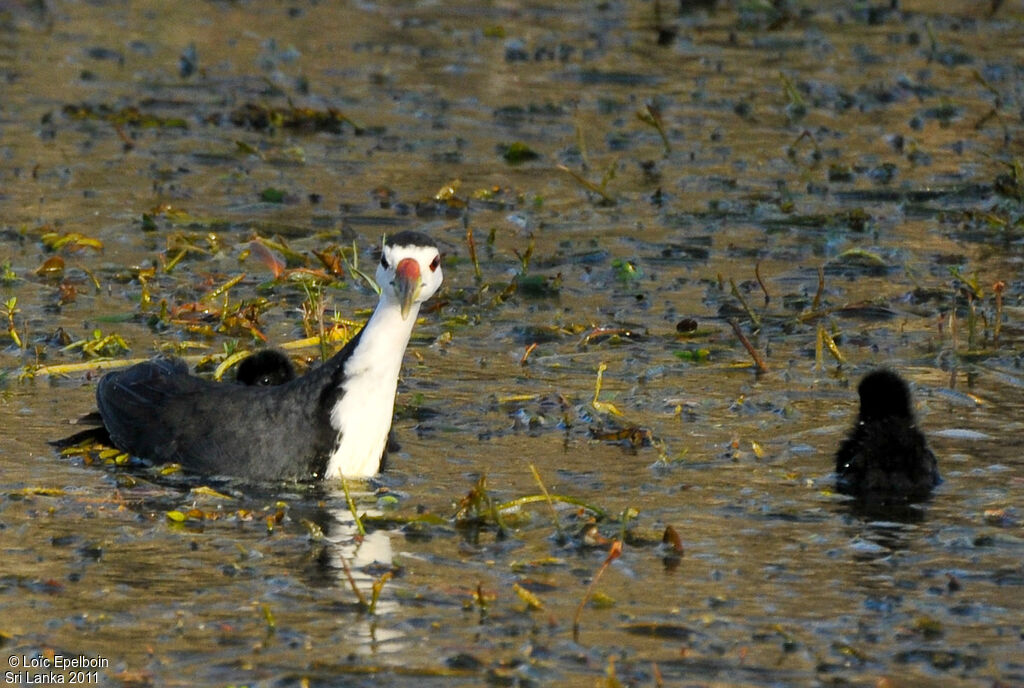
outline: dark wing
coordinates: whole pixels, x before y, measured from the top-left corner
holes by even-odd
[[[179,440],[182,423],[188,419],[183,412],[193,404],[192,400],[202,396],[203,381],[190,375],[185,363],[179,359],[161,358],[135,365],[125,370],[108,373],[101,379],[97,388],[97,402],[100,415],[112,441],[115,446],[134,455],[159,462],[180,461]],[[189,413],[195,423],[198,415]]]
[[[321,471],[335,439],[328,423],[311,399],[315,380],[309,376],[276,386],[243,386],[212,382],[190,375],[182,361],[159,359],[104,376],[97,390],[97,401],[103,421],[115,447],[139,457],[159,463],[175,462],[194,472],[229,475],[255,480],[308,480]]]
[[[86,443],[94,444],[98,443],[108,446],[112,446],[109,435],[98,412],[90,412],[77,420],[74,424],[88,427],[64,438],[48,441],[48,444],[61,450],[81,444]]]

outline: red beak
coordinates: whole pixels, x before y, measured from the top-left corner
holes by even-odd
[[[422,287],[419,264],[413,258],[405,258],[399,262],[396,268],[396,276],[394,284],[400,302],[402,318],[407,318],[412,306]]]

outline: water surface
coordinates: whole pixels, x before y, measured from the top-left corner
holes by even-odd
[[[1022,684],[1022,343],[1021,15],[1014,4],[902,2],[898,11],[834,2],[776,12],[742,4],[681,12],[675,3],[480,5],[473,3],[68,3],[0,5],[0,258],[9,268],[1,301],[16,298],[13,336],[1,337],[4,383],[0,405],[0,646],[18,659],[76,655],[109,660],[96,678],[104,685],[748,685],[1013,685]],[[361,512],[381,516],[360,539],[339,485],[242,487],[59,457],[46,443],[93,406],[94,372],[19,380],[37,365],[82,361],[65,343],[118,333],[139,359],[168,348],[197,355],[260,345],[249,331],[187,308],[222,309],[225,297],[202,298],[240,274],[227,306],[265,298],[258,326],[272,346],[303,338],[303,287],[279,282],[246,250],[255,236],[288,244],[292,267],[322,268],[312,251],[355,246],[365,268],[381,235],[408,227],[430,232],[444,246],[446,286],[419,326],[407,357],[395,427],[401,446],[378,481],[352,486]],[[856,380],[876,365],[892,365],[908,378],[945,479],[928,504],[865,514],[832,492],[831,455],[856,412]],[[592,511],[535,503],[505,513],[501,532],[486,512],[474,521],[458,508],[482,475],[496,503],[539,493],[531,464],[549,491],[602,509],[598,538],[582,536]],[[351,272],[323,290],[328,315],[360,320],[374,296]],[[293,106],[338,115],[328,128],[264,126],[238,113]],[[602,574],[573,634],[577,607],[625,526],[623,553]],[[387,573],[374,614],[361,607],[344,573],[347,565],[363,596]],[[728,322],[732,318],[760,352],[769,370],[760,375]],[[819,326],[834,337],[845,363],[816,348]],[[539,156],[513,165],[502,154],[519,141]],[[624,415],[592,406],[599,365],[606,364],[600,396]],[[659,542],[669,524],[683,541],[681,559]],[[475,277],[466,231],[472,229],[481,269]],[[38,270],[54,255],[65,261],[62,274]],[[610,438],[632,428],[642,447]],[[46,242],[75,233],[81,237],[51,251]],[[543,607],[532,610],[517,589],[532,591]],[[434,196],[457,181],[454,201]],[[604,198],[558,166],[602,188]],[[193,490],[208,484],[232,499]]]

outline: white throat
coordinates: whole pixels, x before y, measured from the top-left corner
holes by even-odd
[[[363,330],[358,345],[344,364],[344,381],[341,386],[340,395],[331,412],[330,421],[339,434],[338,442],[327,462],[324,478],[351,477],[369,477],[378,474],[392,421],[397,384],[405,351],[418,315],[419,304],[414,304],[406,319],[402,318],[399,306],[383,297]]]

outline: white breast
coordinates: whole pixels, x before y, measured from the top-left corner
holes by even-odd
[[[345,364],[341,394],[331,413],[331,424],[339,432],[339,440],[327,463],[324,478],[351,477],[369,477],[378,473],[392,421],[395,397],[404,352],[417,316],[417,312],[411,312],[404,321],[397,308],[384,305],[375,311],[361,334],[359,343]]]

